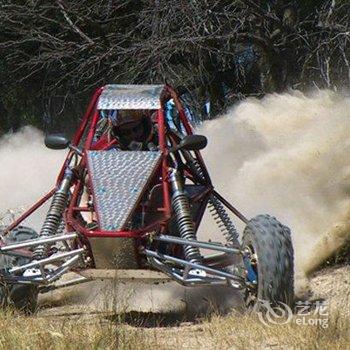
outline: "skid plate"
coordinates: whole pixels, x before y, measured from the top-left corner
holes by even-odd
[[[155,172],[161,160],[161,152],[139,151],[130,151],[111,150],[107,151],[88,151],[88,166],[93,192],[95,207],[98,217],[100,229],[107,231],[114,231],[124,229],[129,221],[134,210],[142,196],[150,178]]]

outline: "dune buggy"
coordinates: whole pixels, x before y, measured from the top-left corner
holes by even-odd
[[[106,85],[95,92],[78,129],[71,141],[62,135],[47,135],[45,144],[52,149],[70,148],[53,189],[1,232],[0,250],[1,266],[1,297],[3,305],[11,304],[28,312],[35,311],[38,294],[100,278],[136,278],[160,280],[165,279],[174,280],[186,286],[211,285],[228,285],[243,291],[247,305],[256,305],[262,299],[272,303],[283,302],[289,305],[293,302],[293,251],[289,229],[270,215],[259,215],[249,221],[220,194],[215,190],[200,152],[207,144],[206,136],[194,135],[181,99],[170,86],[154,85]],[[151,150],[122,150],[116,137],[109,137],[108,127],[111,116],[118,119],[118,110],[148,110],[156,131],[157,139]],[[222,237],[221,243],[198,239],[197,235],[205,211],[211,214]],[[50,198],[51,202],[39,233],[20,224]],[[246,225],[241,238],[230,216],[234,216]],[[79,276],[72,279],[60,278],[73,270]],[[176,113],[169,113],[169,102],[175,106]]]

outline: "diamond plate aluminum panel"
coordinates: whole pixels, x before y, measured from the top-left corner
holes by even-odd
[[[97,108],[106,110],[117,109],[158,109],[161,107],[160,102],[160,97],[164,87],[163,85],[106,85],[103,90],[99,98],[98,104]]]
[[[87,155],[88,157],[88,167],[93,189],[95,208],[98,216],[100,229],[110,231],[121,230],[126,226],[134,209],[137,205],[141,197],[150,177],[155,171],[161,160],[161,152],[137,151],[122,151],[114,149],[107,151],[89,151]]]

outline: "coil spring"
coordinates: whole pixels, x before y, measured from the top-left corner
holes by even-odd
[[[170,182],[173,190],[172,203],[175,214],[176,220],[178,226],[180,237],[184,239],[192,240],[196,240],[195,227],[191,215],[190,209],[189,202],[188,198],[183,189],[182,178],[179,172],[174,169],[170,176]],[[194,263],[199,263],[201,260],[200,252],[198,247],[188,246],[184,246],[184,254],[186,259]]]
[[[172,200],[173,206],[176,216],[176,218],[181,238],[191,240],[196,240],[195,229],[193,221],[191,215],[187,196],[183,193],[177,192],[179,193],[175,194]],[[184,246],[184,254],[186,259],[194,263],[199,263],[201,259],[200,254],[198,247]]]
[[[44,223],[38,237],[48,237],[57,233],[61,226],[62,220],[62,215],[64,210],[66,206],[67,198],[68,197],[66,193],[56,192],[51,203],[50,208],[46,216]],[[48,249],[48,244],[41,244],[43,245],[38,245],[35,249],[33,253],[33,258],[36,260],[42,259],[46,256]]]
[[[238,233],[234,225],[227,212],[220,201],[212,194],[209,199],[209,210],[220,230],[226,239],[228,243],[235,245],[239,244],[238,239]]]
[[[238,233],[233,223],[223,205],[214,195],[211,195],[209,199],[209,210],[214,220],[218,226],[223,235],[226,239],[228,243],[235,245],[239,244],[238,239]],[[197,174],[200,178],[204,179],[204,175],[201,167],[197,160],[193,159],[192,158],[191,163],[193,169]]]
[[[64,232],[65,227],[65,223],[63,219],[64,218],[61,218],[59,226],[56,232],[56,235],[62,235]]]

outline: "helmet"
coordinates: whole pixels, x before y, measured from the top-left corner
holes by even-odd
[[[153,132],[152,129],[152,123],[149,117],[144,110],[123,110],[118,112],[117,117],[114,123],[113,128],[113,133],[115,137],[117,137],[121,145],[127,148],[138,149],[143,149],[152,137]]]
[[[141,123],[143,118],[145,114],[143,110],[120,110],[122,111],[118,111],[116,120],[113,125],[117,128],[124,128],[133,127]]]

